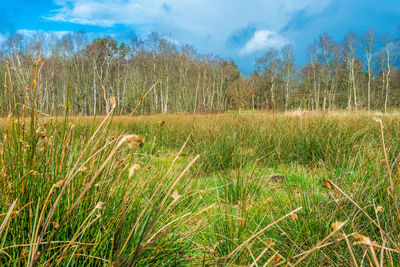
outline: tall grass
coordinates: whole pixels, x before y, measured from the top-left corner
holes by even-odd
[[[112,117],[112,110],[108,116],[93,118],[78,117],[50,118],[41,117],[33,105],[35,88],[33,83],[24,106],[30,106],[31,110],[17,110],[1,121],[0,166],[0,261],[1,265],[119,266],[144,265],[215,265],[364,266],[395,266],[399,261],[400,220],[397,209],[400,170],[398,166],[400,151],[399,127],[400,116],[384,117],[382,126],[367,114],[310,113],[299,116],[289,114],[161,115],[134,117]]]

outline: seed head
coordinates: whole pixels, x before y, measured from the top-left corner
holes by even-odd
[[[370,238],[361,234],[356,233],[352,236],[358,241],[353,243],[356,244],[363,244],[370,245],[371,243],[371,242]]]
[[[328,189],[332,189],[332,183],[331,185],[332,180],[325,180],[323,184],[323,188],[324,187]]]
[[[133,176],[137,170],[138,170],[142,167],[140,165],[135,163],[135,164],[132,165],[129,169],[129,178]]]
[[[95,209],[99,209],[99,210],[103,209],[104,202],[100,202],[96,205]]]
[[[143,147],[144,143],[143,142],[143,136],[141,135],[137,135],[133,134],[124,137],[124,141],[127,142],[128,146],[132,149],[139,147]]]
[[[21,250],[21,256],[24,257],[28,256],[28,250],[24,248]]]
[[[346,223],[347,222],[343,222],[337,221],[333,223],[332,223],[331,227],[332,227],[335,232],[336,232],[342,228]]]
[[[38,137],[43,138],[47,137],[46,136],[46,133],[43,131],[37,131],[37,133]]]
[[[373,119],[377,122],[381,124],[382,124],[382,120],[380,118],[374,117]]]
[[[57,229],[61,226],[56,222],[53,222],[53,225],[55,229]]]
[[[271,259],[271,262],[274,263],[279,263],[281,261],[281,257],[278,255],[273,255]]]
[[[178,200],[181,196],[181,194],[180,196],[177,190],[176,190],[172,193],[171,197],[172,197],[174,202]]]
[[[61,180],[54,184],[53,186],[57,188],[59,188],[63,185],[64,181],[62,178]]]
[[[384,210],[384,208],[380,205],[376,207],[376,212],[383,212]]]
[[[294,213],[290,215],[290,216],[293,221],[297,221],[298,219],[298,215]]]
[[[111,96],[109,101],[110,101],[111,106],[114,107],[116,106],[116,98],[113,96]]]
[[[267,240],[266,243],[269,247],[274,248],[275,246],[275,242],[271,240]]]

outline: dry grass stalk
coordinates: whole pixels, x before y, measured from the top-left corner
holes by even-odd
[[[279,263],[276,263],[275,261],[275,266],[277,266],[281,264],[286,263],[286,266],[292,266],[292,265],[289,260],[285,259],[283,255],[279,253],[280,252],[275,249],[274,250],[275,244],[275,242],[271,240],[264,241],[264,240],[259,237],[256,237],[258,241],[262,242],[266,247],[266,251],[271,250],[274,252],[275,257],[280,257],[277,259],[284,260]],[[259,259],[252,263],[253,266],[258,264],[257,263],[257,262]],[[267,264],[267,263],[263,265],[266,266]],[[271,258],[270,259],[271,261]]]
[[[333,231],[329,234],[323,239],[319,242],[318,242],[316,246],[315,246],[310,250],[305,252],[303,256],[298,260],[297,261],[293,266],[295,266],[302,262],[304,259],[314,251],[318,249],[323,244],[346,224],[348,222],[333,222],[332,225]]]
[[[34,259],[35,255],[37,252],[40,242],[41,244],[42,235],[39,235],[39,230],[42,224],[45,215],[45,211],[49,202],[50,198],[52,195],[55,188],[59,188],[60,186],[59,184],[64,182],[63,179],[52,186],[48,194],[44,203],[42,204],[43,208],[38,221],[37,224],[33,239],[33,244],[31,250],[30,259]],[[33,267],[33,262],[29,265]],[[38,200],[38,204],[39,206],[40,199]]]
[[[381,206],[380,205],[376,207],[375,205],[375,201],[373,201],[374,208],[377,222],[380,226],[380,222],[378,214],[379,212],[383,212],[384,210],[385,209]],[[384,249],[381,249],[380,260],[380,266],[383,266],[384,256]],[[381,231],[380,232],[380,233],[382,241],[382,247],[384,247],[386,241]]]
[[[354,266],[358,267],[358,265],[352,249],[351,246],[350,242],[347,236],[343,231],[342,234],[342,235],[344,239],[345,240],[347,245],[353,261]]]
[[[132,143],[136,145],[137,144],[137,135],[129,135],[122,137],[120,141],[118,143],[110,153],[106,159],[102,164],[95,174],[91,179],[85,186],[83,190],[77,199],[71,207],[65,216],[65,218],[68,217],[75,208],[80,202],[83,197],[86,193],[92,186],[94,182],[102,172],[108,163],[118,150],[124,143],[127,143],[131,145]],[[144,143],[139,143],[142,144]]]
[[[229,254],[226,258],[230,258],[231,257],[238,251],[243,248],[243,246],[247,245],[249,242],[264,232],[274,225],[286,218],[291,216],[293,214],[302,209],[302,207],[300,207],[296,209],[285,215],[279,219],[271,223],[261,230],[254,234],[249,238],[241,244]]]
[[[390,184],[391,196],[395,207],[395,211],[397,216],[398,222],[398,226],[400,226],[400,213],[396,197],[395,196],[394,182],[393,181],[392,174],[391,170],[389,166],[389,162],[387,154],[386,145],[385,147],[384,129],[383,124],[381,119],[377,118],[375,120],[379,123],[380,127],[381,136],[382,144],[382,148],[384,153],[385,161],[385,165],[387,172]]]
[[[60,200],[63,194],[74,177],[79,170],[76,171],[78,165],[80,161],[84,155],[97,134],[105,123],[111,116],[115,108],[114,105],[111,110],[103,120],[97,128],[78,157],[75,164],[70,171],[53,205],[49,213],[45,222],[37,243],[41,243],[41,240],[48,227]],[[50,237],[47,243],[43,249],[44,253],[48,248],[50,243],[54,238],[60,228],[57,228]],[[30,266],[34,266],[37,261],[43,253],[36,257],[33,253],[33,260]]]
[[[278,253],[276,251],[267,261],[263,266],[268,266],[270,262],[271,264],[271,262],[273,263],[277,263],[277,257]],[[278,259],[280,259],[279,257]]]
[[[100,202],[99,202],[89,214],[86,218],[80,225],[76,231],[76,232],[73,237],[64,249],[60,257],[58,258],[60,259],[65,255],[70,247],[81,234],[87,229],[96,221],[100,218],[100,214],[97,215],[92,221],[87,224],[86,224],[96,211],[101,210],[104,203]],[[85,224],[86,226],[83,229],[83,227]]]
[[[330,242],[328,242],[323,244],[317,247],[315,247],[316,250],[326,247],[327,247],[336,243],[341,240],[338,239]],[[302,252],[290,258],[290,260],[296,259],[299,258],[309,252],[310,251],[306,251]],[[279,266],[286,262],[287,262],[288,265],[289,263],[289,261],[287,260],[283,260],[285,261],[282,261],[275,266]]]
[[[269,247],[266,247],[253,262],[250,266],[251,267],[255,266],[257,263],[261,258],[269,249]]]
[[[153,243],[154,238],[161,232],[169,226],[174,223],[180,220],[181,219],[186,217],[192,214],[193,213],[188,213],[173,220],[162,227],[152,235],[142,247],[144,248],[148,245]]]
[[[357,239],[358,241],[353,244],[363,244],[367,245],[371,254],[371,256],[375,265],[375,266],[379,267],[380,266],[378,261],[376,255],[375,251],[372,245],[374,243],[372,242],[371,242],[370,238],[366,236],[357,233],[353,235],[353,238]]]
[[[331,180],[330,182],[331,186],[335,188],[337,190],[343,195],[360,210],[376,227],[381,231],[392,244],[396,247],[397,251],[399,251],[400,253],[400,249],[397,243],[393,241],[387,233],[382,229],[380,225],[367,214],[364,209],[363,209],[350,197],[334,183]]]
[[[161,209],[179,181],[186,173],[190,168],[197,160],[200,156],[201,155],[197,155],[187,166],[175,180],[166,194],[157,208],[155,213],[149,224],[150,226],[144,234],[142,240],[142,241],[137,247],[135,254],[129,265],[133,266],[136,264],[137,258],[141,253],[144,250],[145,246],[142,242],[147,238],[148,234],[152,231],[155,225],[155,221]]]
[[[275,264],[275,266],[279,266],[285,263],[286,263],[286,266],[292,266],[292,265],[289,260],[284,257],[279,251],[275,249],[275,242],[271,240],[267,240],[267,241],[264,240],[259,237],[256,237],[258,241],[259,241],[265,245],[267,247],[275,253],[273,254],[275,254],[280,257],[281,261],[280,262]],[[277,226],[278,228],[280,227],[278,226]],[[265,264],[264,265],[265,267]]]
[[[140,221],[146,210],[149,206],[154,198],[157,194],[165,180],[175,164],[176,161],[179,157],[188,143],[190,136],[189,136],[172,162],[166,173],[164,175],[162,179],[158,183],[157,187],[150,198],[147,202],[142,211],[138,217],[127,238],[118,255],[119,256],[121,256],[127,245],[133,233],[140,222]]]
[[[387,241],[383,240],[382,245],[382,247],[380,257],[380,267],[383,267],[384,259],[384,251],[386,251],[382,248],[385,246],[385,242]]]
[[[136,136],[134,135],[127,135],[122,138],[110,153],[109,155],[91,179],[85,186],[81,193],[62,219],[61,226],[53,233],[52,237],[53,239],[57,230],[61,228],[65,221],[81,201],[83,197],[86,193],[92,186],[94,182],[97,178],[102,172],[108,163],[122,145],[132,139],[132,136]],[[34,265],[35,261],[36,260],[32,261],[32,266]],[[39,239],[37,243],[39,243]]]
[[[14,201],[9,208],[8,212],[7,212],[6,216],[3,221],[1,225],[0,226],[0,234],[2,233],[8,222],[11,216],[13,209],[14,209],[18,199],[15,199]]]
[[[149,93],[159,82],[160,81],[156,81],[150,88],[143,96],[144,97],[141,97],[138,103],[133,110],[130,115],[131,116],[133,116],[141,104]]]

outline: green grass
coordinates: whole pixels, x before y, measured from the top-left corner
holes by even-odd
[[[31,264],[68,266],[185,265],[256,265],[295,264],[305,252],[324,242],[300,261],[299,266],[319,266],[323,265],[346,266],[354,265],[353,254],[357,265],[375,265],[375,258],[386,266],[395,266],[399,260],[400,229],[388,178],[379,124],[367,113],[350,113],[265,114],[188,115],[184,114],[105,118],[24,118],[16,116],[1,121],[0,165],[1,169],[0,224],[0,265],[18,266]],[[400,115],[382,116],[384,126],[386,147],[395,192],[398,202],[400,139]],[[121,145],[121,135],[142,134],[145,146],[130,148],[126,142]],[[372,247],[367,244],[353,244],[357,241],[355,233],[362,234],[375,242]],[[336,233],[324,240],[333,231],[331,224],[338,221],[347,223]],[[136,163],[142,167],[129,177],[129,168]],[[329,179],[341,189],[323,187]],[[359,207],[355,206],[340,190],[347,194]],[[161,119],[166,122],[161,128],[158,123]],[[294,215],[289,213],[301,207]],[[387,249],[381,253],[381,244]],[[381,231],[371,220],[380,225]]]

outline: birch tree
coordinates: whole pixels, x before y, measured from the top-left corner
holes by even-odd
[[[367,93],[367,110],[370,111],[371,107],[371,94],[372,72],[371,66],[372,62],[372,57],[375,50],[375,31],[371,29],[370,29],[362,36],[361,41],[360,43],[363,50],[366,63],[367,67],[368,78]]]

